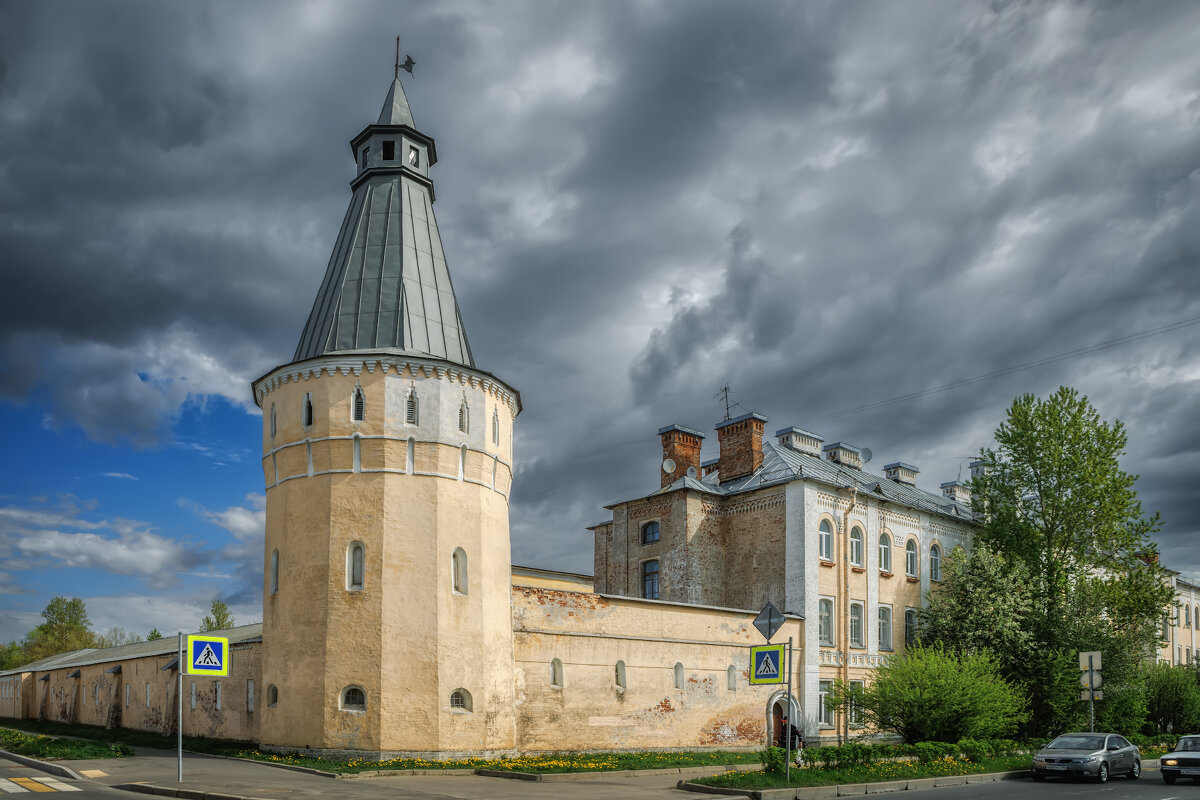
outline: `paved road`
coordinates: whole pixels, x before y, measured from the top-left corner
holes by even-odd
[[[40,770],[0,760],[0,795],[5,798],[18,795],[61,792],[70,792],[71,800],[93,800],[119,798],[129,799],[129,794],[86,780],[77,780],[53,777]]]

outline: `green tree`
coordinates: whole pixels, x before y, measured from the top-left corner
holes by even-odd
[[[153,641],[158,640],[163,638],[163,635],[156,627],[151,630],[147,636],[147,641]]]
[[[1133,487],[1138,477],[1122,471],[1119,462],[1128,441],[1121,422],[1106,423],[1083,395],[1063,386],[1045,401],[1025,394],[1014,401],[1003,424],[995,431],[996,448],[982,451],[983,473],[972,481],[972,502],[982,521],[975,540],[1026,570],[1032,611],[1023,626],[1030,636],[1034,655],[1009,678],[1018,678],[1029,687],[1033,714],[1026,732],[1035,736],[1057,732],[1079,718],[1076,653],[1102,643],[1107,696],[1111,665],[1125,669],[1123,689],[1137,691],[1133,665],[1154,647],[1163,610],[1173,600],[1173,591],[1157,561],[1156,547],[1148,536],[1158,527],[1158,515],[1146,517]]]
[[[1146,691],[1149,721],[1155,726],[1158,732],[1179,734],[1190,733],[1200,727],[1200,689],[1193,670],[1183,666],[1175,666],[1165,663],[1157,663],[1146,667]]]
[[[23,647],[20,643],[14,640],[4,645],[0,646],[0,671],[11,669],[26,663]]]
[[[53,597],[41,614],[44,620],[27,635],[23,648],[26,662],[36,661],[56,654],[96,646],[95,636],[90,629],[90,623],[84,602],[78,598]]]
[[[1025,698],[1020,689],[1003,678],[996,660],[989,653],[955,654],[938,645],[924,646],[916,645],[878,669],[873,684],[864,690],[836,685],[828,700],[831,707],[855,705],[862,709],[865,721],[881,730],[896,732],[907,742],[932,741],[956,742],[963,738],[985,739],[1009,736],[1027,717]]]
[[[209,631],[222,630],[234,627],[235,620],[227,605],[222,601],[217,599],[212,601],[211,608],[211,614],[205,616],[202,620],[200,628],[201,631]]]

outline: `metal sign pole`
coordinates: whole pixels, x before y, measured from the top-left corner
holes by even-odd
[[[1089,655],[1088,660],[1089,699],[1089,713],[1090,723],[1089,730],[1094,733],[1095,724],[1094,723],[1094,707],[1095,695],[1094,680],[1095,674],[1093,670],[1093,656]]]
[[[178,634],[178,659],[177,663],[178,681],[177,702],[178,706],[177,729],[177,782],[182,782],[182,742],[183,686],[184,660],[183,635],[181,630]]]
[[[787,683],[786,698],[788,727],[785,732],[786,744],[786,757],[785,780],[790,785],[791,750],[792,738],[791,729],[795,722],[793,713],[791,692],[792,674],[792,637],[789,637],[787,645]]]

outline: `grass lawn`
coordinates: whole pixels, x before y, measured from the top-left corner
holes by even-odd
[[[107,729],[98,726],[20,719],[9,719],[2,722],[5,727],[43,734],[74,737],[99,741],[170,750],[174,750],[178,744],[175,736],[164,736],[156,733],[121,728]],[[246,742],[234,742],[186,736],[183,740],[184,749],[192,752],[232,756],[254,744]],[[88,758],[113,757],[104,755],[88,756]]]
[[[131,756],[134,752],[129,746],[118,743],[106,743],[58,738],[0,728],[0,749],[13,753],[39,759],[62,760],[98,759]]]
[[[762,771],[730,772],[711,777],[694,779],[692,782],[721,787],[744,789],[762,789],[864,783],[956,775],[1011,771],[1029,768],[1031,758],[1027,755],[994,758],[975,763],[962,758],[947,757],[924,763],[913,761],[882,761],[863,766],[839,769],[801,768],[793,767],[790,784],[781,776],[770,775]]]

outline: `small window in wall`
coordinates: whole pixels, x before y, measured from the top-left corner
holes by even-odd
[[[828,561],[833,561],[833,535],[832,528],[828,520],[822,520],[819,526],[818,539],[819,558]]]
[[[857,527],[851,529],[850,540],[850,561],[853,566],[863,567],[864,563],[864,552],[865,548],[863,531]]]
[[[453,551],[451,560],[452,574],[452,589],[454,593],[462,595],[468,594],[468,564],[467,555],[462,548],[457,548]]]
[[[406,423],[410,425],[415,425],[419,424],[419,401],[414,387],[411,387],[406,399]]]
[[[643,545],[652,543],[660,540],[660,524],[656,521],[652,521],[644,524],[641,530],[641,542]]]
[[[468,449],[465,444],[460,447],[458,470],[458,480],[462,481],[465,477],[466,460]]]
[[[406,465],[405,469],[406,473],[410,475],[414,473],[415,447],[415,440],[411,437],[407,439],[406,454]]]
[[[271,595],[277,594],[279,589],[279,553],[278,549],[274,549],[271,554],[270,563],[269,585]]]
[[[365,547],[360,541],[354,541],[349,546],[347,550],[346,583],[346,589],[352,591],[360,591],[364,589],[365,571]]]
[[[311,393],[306,393],[305,396],[303,408],[303,423],[304,427],[311,427],[313,424],[314,414]]]
[[[564,682],[563,665],[561,659],[555,658],[551,660],[550,669],[550,684],[552,688],[563,689]]]
[[[681,690],[684,688],[685,672],[682,663],[676,662],[673,669],[674,677],[674,688]]]
[[[366,697],[365,692],[361,687],[355,686],[350,686],[343,689],[340,695],[340,708],[345,711],[362,712],[366,711]]]
[[[864,647],[864,612],[862,603],[851,603],[850,608],[850,617],[849,621],[850,629],[850,643],[852,647],[860,648]]]
[[[275,708],[278,704],[278,688],[274,685],[269,685],[267,689],[267,708]]]
[[[500,440],[499,421],[498,412],[494,410],[492,421],[492,435],[493,445],[499,446]]]
[[[365,396],[361,387],[356,387],[353,400],[353,421],[360,422],[365,419]]]
[[[916,609],[909,608],[905,610],[905,642],[906,646],[911,646],[916,642],[918,627],[918,615]]]
[[[736,668],[731,664],[727,669],[727,691],[736,691],[737,687],[737,675]]]
[[[125,707],[130,707],[130,685],[126,683],[125,688],[125,699],[124,703]]]
[[[915,540],[909,539],[906,545],[906,575],[909,577],[919,577],[919,570],[917,546]]]
[[[827,700],[832,688],[832,681],[828,680],[820,680],[818,684],[819,693],[819,726],[822,728],[832,728],[834,725],[834,713],[827,705]]]
[[[192,710],[196,710],[197,700],[197,685],[195,681],[191,681],[190,686],[190,707]]]
[[[643,562],[641,569],[642,573],[642,597],[645,599],[659,599],[659,561],[655,559]]]
[[[469,712],[473,711],[472,700],[471,694],[467,690],[459,687],[450,694],[450,705],[451,709]]]
[[[420,152],[416,147],[410,146],[408,152],[408,165],[414,168],[420,168]]]
[[[892,569],[891,556],[891,545],[888,534],[884,533],[879,537],[879,567],[880,571],[890,573]]]
[[[147,709],[150,705],[150,696],[151,690],[150,683],[146,681],[145,686],[144,704]]]
[[[464,396],[459,408],[458,419],[458,427],[460,432],[469,433],[469,427],[470,419],[469,406]]]
[[[273,440],[275,438],[277,431],[277,427],[276,408],[274,404],[272,404],[270,412],[270,435]]]
[[[222,710],[223,694],[223,687],[221,681],[214,681],[215,702],[216,710]]]
[[[878,610],[878,646],[880,650],[892,650],[892,610],[890,606],[885,606],[881,605]]]
[[[941,547],[937,544],[933,544],[930,549],[929,560],[930,580],[936,582],[941,581]]]
[[[620,660],[616,662],[614,673],[614,678],[616,687],[623,689],[627,688],[626,666],[624,660]]]
[[[863,719],[862,708],[859,704],[850,702],[848,712],[848,723],[850,727],[860,728],[863,727]],[[861,680],[850,680],[849,683],[851,687],[860,691],[865,690],[865,681]]]
[[[820,598],[818,605],[818,631],[820,644],[825,645],[833,645],[835,642],[833,628],[834,600],[827,598]]]
[[[247,712],[254,712],[255,708],[255,691],[254,682],[252,679],[248,679],[246,685],[246,696]]]
[[[395,140],[384,140],[382,143],[382,160],[387,161],[395,161]]]
[[[363,148],[360,153],[360,165],[362,169],[366,169],[369,166],[370,146]]]

